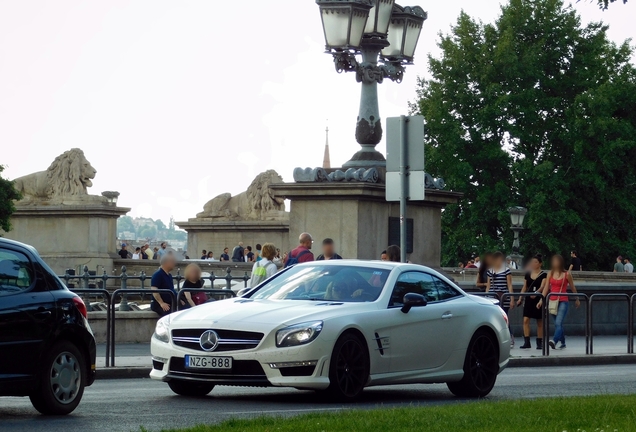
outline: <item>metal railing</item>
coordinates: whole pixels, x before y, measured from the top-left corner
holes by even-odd
[[[84,294],[88,294],[91,296],[100,296],[106,301],[107,309],[109,312],[111,308],[111,296],[109,292],[105,289],[83,288],[74,288],[70,290],[79,295]],[[106,341],[107,339],[105,358],[105,366],[108,367],[110,366],[109,359],[110,341],[111,337],[110,318],[110,313],[107,313],[106,320]],[[87,308],[90,307],[90,300],[87,304]]]
[[[628,332],[629,330],[629,342],[630,346],[629,351],[630,354],[634,354],[634,331],[635,319],[634,306],[636,303],[636,294],[633,294],[630,299],[629,318],[629,323],[630,321]]]
[[[116,322],[116,308],[114,307],[117,297],[122,296],[122,297],[128,294],[137,294],[150,292],[153,294],[166,294],[170,295],[172,305],[171,310],[176,312],[177,301],[177,297],[174,291],[167,289],[154,289],[150,290],[140,289],[118,289],[111,294],[111,307],[108,313],[112,315],[110,320],[111,328],[111,336],[110,341],[107,341],[107,346],[110,342],[111,365],[115,368],[115,360],[116,340],[115,336]]]
[[[588,303],[588,328],[586,332],[589,336],[589,353],[586,349],[586,354],[593,354],[593,333],[592,329],[593,325],[593,300],[596,298],[604,298],[607,300],[623,300],[627,301],[628,307],[628,318],[627,323],[628,327],[627,334],[627,354],[633,353],[631,349],[633,342],[631,335],[633,329],[632,304],[632,300],[628,294],[624,293],[597,293],[590,295]]]
[[[58,275],[58,277],[64,280],[67,285],[73,280],[77,280],[82,288],[88,288],[91,282],[102,282],[102,288],[106,289],[109,280],[118,280],[121,288],[126,288],[128,280],[140,280],[141,288],[145,288],[145,281],[151,279],[152,275],[148,275],[143,271],[138,275],[134,274],[132,275],[128,274],[126,266],[122,266],[120,275],[109,275],[104,268],[102,275],[90,274],[88,266],[84,266],[83,273],[74,275],[70,274],[67,269],[64,275]],[[238,280],[243,281],[245,288],[251,276],[245,270],[241,276],[236,276],[232,275],[232,268],[226,267],[224,276],[218,276],[212,272],[207,276],[201,279],[205,281],[209,280],[212,285],[219,280],[225,280],[225,289],[232,289],[232,282]],[[182,274],[179,266],[176,270],[176,275],[172,275],[173,282],[177,283],[177,290],[180,289],[181,283],[185,278]]]

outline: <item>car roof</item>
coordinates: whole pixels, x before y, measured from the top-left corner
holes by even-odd
[[[305,262],[297,264],[297,266],[309,266],[317,264],[332,266],[350,266],[354,265],[359,267],[378,268],[389,270],[397,268],[409,269],[410,268],[420,270],[435,271],[428,267],[416,264],[395,262],[376,260],[341,259],[343,260],[326,260]]]
[[[35,248],[27,244],[12,240],[0,237],[0,245],[4,245],[15,246],[27,249],[28,250],[37,256],[37,252]]]
[[[309,266],[317,264],[332,266],[350,266],[354,265],[359,267],[363,267],[388,270],[391,271],[398,268],[401,271],[424,271],[454,284],[455,284],[454,280],[441,272],[430,267],[418,264],[396,262],[375,260],[366,260],[345,259],[341,260],[335,260],[313,261],[296,264],[295,266]]]

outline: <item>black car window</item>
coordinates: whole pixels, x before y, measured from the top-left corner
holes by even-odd
[[[461,293],[456,289],[446,282],[436,277],[434,277],[438,292],[440,301],[447,300],[461,296]]]
[[[23,254],[19,252],[0,248],[0,296],[11,294],[29,289],[34,281],[33,271],[32,266],[28,258]]]
[[[420,272],[406,272],[400,275],[393,290],[389,306],[392,307],[402,307],[404,295],[408,293],[414,293],[424,295],[427,299],[428,302],[434,302],[439,300],[437,288],[434,280],[432,276],[426,273]]]

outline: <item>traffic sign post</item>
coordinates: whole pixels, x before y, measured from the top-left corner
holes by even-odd
[[[401,261],[406,263],[407,227],[407,200],[424,200],[425,196],[424,167],[425,160],[424,155],[424,120],[422,116],[402,116],[387,119],[387,160],[386,197],[387,201],[400,201],[400,239]]]

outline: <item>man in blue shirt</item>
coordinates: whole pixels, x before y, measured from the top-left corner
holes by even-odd
[[[174,287],[172,275],[170,273],[176,266],[176,260],[173,254],[167,254],[161,257],[160,268],[152,275],[151,282],[151,289],[155,290],[160,289],[172,291],[176,298],[176,291]],[[154,293],[151,303],[151,310],[152,310],[162,317],[169,314],[174,311],[172,306],[173,300],[172,296],[167,293]]]
[[[220,261],[230,261],[229,252],[229,248],[225,247],[227,248],[224,248],[223,253],[220,257]]]

